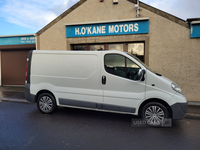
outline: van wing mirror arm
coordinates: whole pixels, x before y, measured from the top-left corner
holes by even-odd
[[[145,75],[146,71],[144,70],[142,70],[142,74],[141,81],[145,81]]]
[[[142,69],[139,69],[138,73],[138,77],[137,80],[144,81],[145,79],[145,75],[146,71]]]

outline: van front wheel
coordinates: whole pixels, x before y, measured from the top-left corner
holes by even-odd
[[[156,102],[149,102],[151,103],[147,103],[142,109],[142,118],[146,120],[148,125],[157,126],[161,126],[164,120],[165,119],[169,117],[169,113],[166,107],[160,103]]]
[[[42,93],[44,94],[39,95],[37,101],[37,106],[39,110],[43,113],[48,114],[52,113],[57,107],[55,99],[51,94],[47,93]]]

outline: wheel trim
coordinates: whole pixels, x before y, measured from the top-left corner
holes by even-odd
[[[150,106],[146,109],[145,114],[145,118],[147,119],[147,123],[151,125],[160,125],[163,121],[165,117],[165,113],[164,113],[163,109],[158,106]]]
[[[52,109],[53,105],[52,99],[51,98],[47,96],[42,96],[44,97],[41,97],[39,101],[39,105],[40,109],[44,112],[48,112]]]

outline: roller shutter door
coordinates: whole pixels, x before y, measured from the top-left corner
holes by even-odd
[[[29,50],[25,50],[23,51],[1,51],[1,57],[2,75],[2,85],[23,85],[25,84],[25,80],[26,62]]]

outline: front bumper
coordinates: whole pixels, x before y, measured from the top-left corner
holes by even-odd
[[[172,112],[172,119],[176,120],[180,119],[184,119],[188,108],[188,102],[184,102],[186,103],[176,103],[171,106]]]

